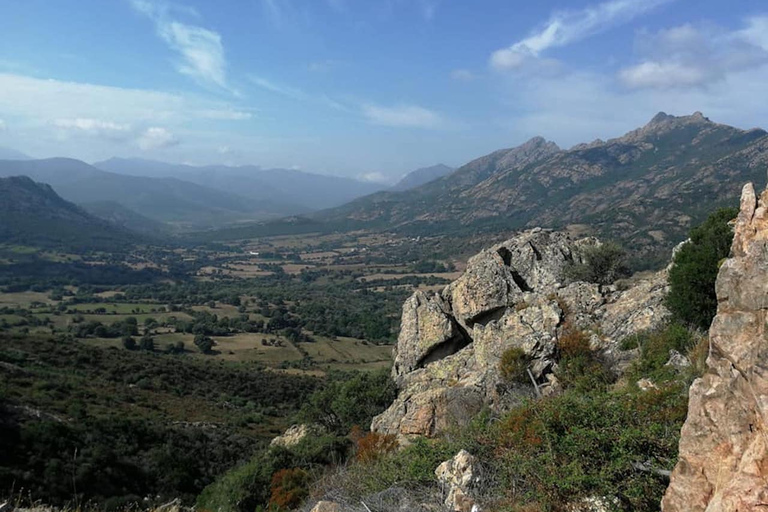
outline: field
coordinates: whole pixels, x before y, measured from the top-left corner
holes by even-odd
[[[144,338],[152,338],[152,350],[163,353],[180,353],[206,364],[218,361],[257,363],[276,370],[320,375],[331,370],[375,370],[390,365],[402,301],[416,289],[438,290],[458,276],[466,263],[456,243],[438,238],[412,238],[362,232],[269,237],[161,251],[147,249],[124,255],[119,263],[132,269],[184,267],[183,274],[138,285],[118,279],[100,285],[39,283],[26,290],[10,289],[0,294],[0,329],[14,335],[41,334],[70,337],[89,346],[127,350],[125,338],[132,337],[137,347]],[[76,261],[91,268],[107,269],[116,262],[114,256],[43,253],[45,262]],[[3,254],[9,258],[34,258],[43,254],[17,247]],[[201,351],[195,342],[201,335],[211,340],[211,350]]]

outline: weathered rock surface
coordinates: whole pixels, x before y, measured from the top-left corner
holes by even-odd
[[[312,508],[311,512],[341,512],[341,508],[338,503],[327,501],[320,501]]]
[[[321,435],[325,433],[322,427],[318,425],[297,424],[290,427],[281,435],[272,439],[270,446],[279,446],[285,448],[289,448],[298,445],[303,439],[309,435]]]
[[[693,383],[690,392],[688,417],[681,431],[679,462],[672,473],[669,487],[662,501],[663,512],[721,512],[763,510],[768,508],[768,384],[768,339],[766,335],[768,296],[768,189],[758,198],[750,184],[744,187],[730,256],[721,266],[717,280],[718,311],[710,329],[710,351],[707,360],[707,373]]]
[[[438,293],[417,292],[405,302],[393,369],[393,377],[399,388],[399,396],[392,406],[373,421],[372,430],[399,436],[401,443],[415,436],[433,436],[456,424],[464,424],[485,406],[500,408],[533,393],[533,385],[502,383],[498,368],[502,354],[511,347],[521,348],[531,359],[530,369],[537,383],[545,393],[553,382],[552,373],[557,363],[557,341],[566,324],[590,332],[592,344],[620,369],[626,358],[618,348],[619,341],[629,335],[658,326],[669,316],[662,302],[667,289],[665,271],[637,279],[627,290],[581,282],[567,283],[565,268],[573,262],[581,262],[584,248],[600,243],[595,238],[573,239],[564,233],[535,228],[471,257],[463,275]]]
[[[477,485],[480,479],[479,468],[474,456],[465,450],[461,450],[455,457],[439,465],[435,472],[438,481],[445,490],[446,496],[444,503],[447,509],[452,512],[473,512],[479,509],[474,500],[469,494],[472,487]]]

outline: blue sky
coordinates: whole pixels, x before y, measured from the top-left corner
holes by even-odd
[[[716,121],[743,127],[767,126],[768,104],[768,9],[763,0],[622,0],[590,1],[436,0],[252,0],[168,2],[157,0],[0,0],[0,144],[40,157],[67,156],[94,161],[117,155],[196,164],[219,163],[299,168],[321,173],[391,180],[414,168],[442,162],[456,166],[496,149],[514,146],[538,134],[566,148],[576,143],[617,136],[648,121],[658,110],[680,115],[700,111]]]

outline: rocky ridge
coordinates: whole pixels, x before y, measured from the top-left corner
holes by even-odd
[[[418,290],[404,304],[392,375],[399,389],[398,397],[389,409],[374,419],[371,430],[397,436],[402,444],[418,436],[435,436],[455,424],[464,424],[485,406],[502,409],[534,393],[545,394],[559,388],[554,373],[558,359],[558,340],[569,328],[589,332],[592,347],[600,351],[618,373],[632,354],[618,350],[619,342],[625,337],[660,325],[670,315],[662,303],[667,290],[666,270],[635,281],[626,289],[583,282],[568,282],[565,270],[570,264],[584,262],[584,249],[601,243],[595,238],[574,239],[562,232],[534,228],[482,252],[470,259],[463,275],[438,293],[428,294]],[[500,377],[499,364],[503,353],[512,346],[521,349],[529,359],[530,378],[536,383],[507,383]]]
[[[678,463],[672,473],[669,487],[662,502],[663,512],[739,512],[765,509],[768,505],[768,346],[766,334],[768,295],[768,189],[757,198],[753,185],[749,184],[743,188],[739,215],[735,227],[735,234],[730,257],[721,265],[716,284],[718,310],[710,329],[710,345],[706,374],[694,382],[690,390],[688,416],[681,432]]]

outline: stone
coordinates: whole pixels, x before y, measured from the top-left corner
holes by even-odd
[[[628,357],[635,354],[619,350],[620,341],[626,336],[661,325],[670,316],[662,303],[667,290],[665,271],[633,279],[625,289],[582,282],[567,282],[566,269],[571,263],[583,263],[583,250],[601,243],[593,238],[574,239],[565,233],[535,227],[470,258],[465,273],[438,293],[415,292],[404,304],[392,375],[398,389],[398,397],[388,409],[373,420],[371,428],[375,431],[397,436],[402,447],[419,436],[433,437],[456,425],[464,425],[485,406],[498,411],[514,406],[525,398],[556,393],[561,388],[553,374],[557,365],[558,339],[566,330],[574,327],[588,332],[594,349],[599,350],[620,369],[629,365]],[[499,365],[503,354],[512,347],[521,349],[530,360],[528,369],[536,383],[505,382],[500,374]]]
[[[669,360],[665,364],[665,366],[669,366],[674,368],[678,371],[681,371],[691,366],[691,362],[690,359],[677,351],[673,349],[669,351]]]
[[[465,450],[461,450],[455,457],[440,464],[435,470],[435,474],[439,482],[447,494],[444,503],[448,510],[452,512],[471,512],[479,508],[469,494],[472,487],[477,485],[480,480],[479,469],[475,457]]]
[[[339,504],[329,501],[319,501],[311,510],[310,512],[341,512],[341,508]]]
[[[690,389],[688,415],[681,431],[678,462],[671,475],[670,484],[661,503],[663,512],[739,512],[764,509],[768,504],[768,360],[768,344],[766,334],[766,308],[768,297],[768,189],[757,198],[752,184],[743,187],[739,214],[735,226],[730,257],[721,265],[716,282],[718,309],[709,332],[710,349],[704,376],[694,381]]]
[[[316,436],[324,434],[324,429],[319,425],[296,424],[290,427],[281,435],[272,439],[270,446],[279,446],[285,448],[290,448],[299,444],[303,439],[309,435],[314,435]]]

